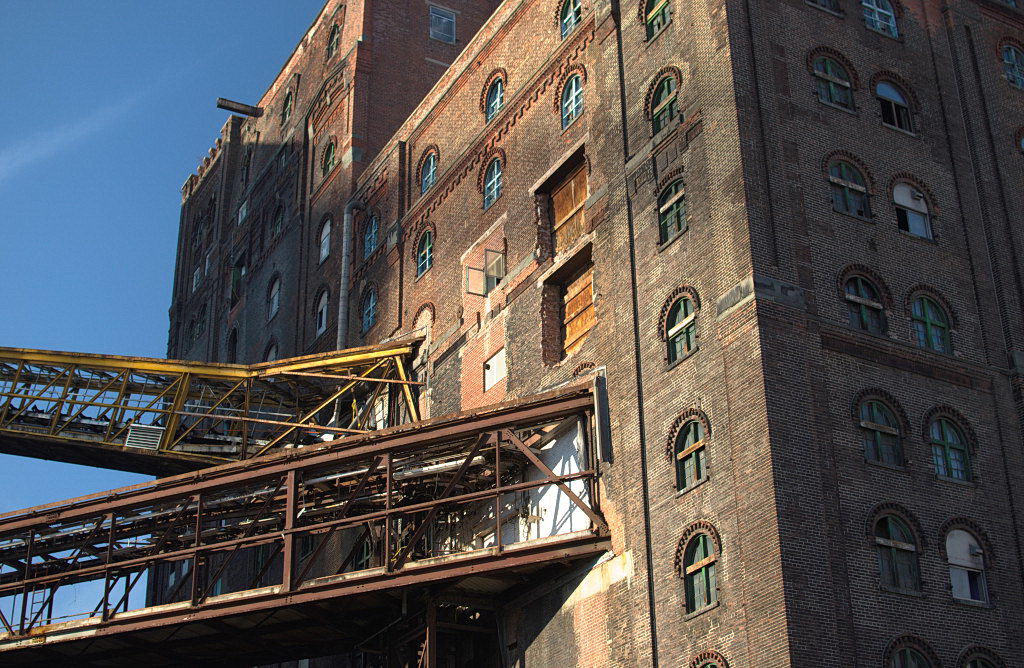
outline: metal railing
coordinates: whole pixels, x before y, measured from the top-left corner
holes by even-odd
[[[524,401],[356,436],[322,449],[296,451],[253,464],[239,462],[176,478],[0,516],[0,651],[24,649],[23,639],[61,641],[61,633],[114,633],[291,604],[377,588],[382,589],[476,573],[509,560],[516,563],[564,559],[575,550],[594,551],[593,542],[607,535],[607,525],[600,514],[591,389],[578,387]],[[53,601],[73,590],[79,610],[61,606],[60,619],[53,616]]]
[[[163,474],[253,457],[280,448],[297,447],[356,434],[418,418],[416,396],[419,385],[407,375],[406,362],[417,341],[404,341],[380,346],[346,350],[253,365],[211,364],[172,360],[0,348],[0,452],[83,463],[98,461],[102,466]]]

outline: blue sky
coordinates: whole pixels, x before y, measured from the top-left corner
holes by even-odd
[[[0,346],[153,356],[165,356],[181,186],[215,141],[228,113],[214,108],[217,96],[255,103],[317,14],[323,0],[178,0],[169,3],[150,0],[0,0],[0,87],[4,99],[0,113]],[[148,479],[141,476],[0,455],[0,512],[94,492]]]

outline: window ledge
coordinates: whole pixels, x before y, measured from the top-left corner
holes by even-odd
[[[414,280],[413,281],[414,284],[418,282],[425,276],[429,273],[432,268],[432,264],[431,267],[429,267],[421,273],[415,276]]]
[[[815,94],[819,103],[824,106],[844,112],[854,116],[858,116],[859,118],[859,113],[856,108],[851,108],[823,100]]]
[[[660,253],[669,247],[677,240],[684,236],[688,229],[688,224],[686,227],[670,236],[669,238],[664,241],[659,243],[657,247],[657,252]]]
[[[681,118],[678,122],[668,125],[661,129],[656,133],[652,134],[651,139],[652,153],[658,150],[662,145],[667,143],[676,133],[678,129],[682,126],[685,120]]]
[[[977,487],[973,479],[965,480],[937,474],[934,477],[938,480],[944,481],[967,487]]]
[[[667,23],[658,30],[657,32],[650,36],[646,36],[646,23],[644,24],[645,36],[645,48],[654,42],[672,26],[674,22],[671,17],[670,17]]]
[[[863,222],[871,224],[875,224],[874,216],[867,217],[841,211],[833,207],[833,212],[842,216]]]
[[[995,606],[990,602],[986,601],[979,601],[967,599],[959,599],[952,596],[952,601],[956,604],[972,608],[985,609],[994,609]]]
[[[886,128],[905,135],[915,138],[920,138],[920,133],[911,130],[907,130],[894,125],[889,124],[884,122],[881,122],[882,127]]]
[[[905,589],[879,584],[879,590],[888,593],[916,598],[925,599],[925,594],[920,590],[915,590]]]
[[[841,18],[845,18],[845,13],[841,10],[834,10],[823,6],[811,0],[805,0],[805,4],[809,6],[819,10],[827,14]]]
[[[902,34],[902,33],[894,36],[891,33],[874,28],[865,24],[866,30],[870,32],[900,43],[906,42]]]
[[[872,338],[884,341],[892,341],[893,339],[888,334],[888,332],[876,333],[850,325],[845,322],[845,328],[860,335],[872,337]],[[886,312],[886,309],[882,310]]]
[[[672,370],[691,357],[697,353],[700,350],[699,345],[693,348],[690,352],[676,360],[670,363],[666,359],[666,365],[664,370],[667,372]]]
[[[699,481],[689,487],[682,490],[678,490],[676,494],[676,498],[680,498],[686,495],[695,489],[706,483],[710,478],[709,474],[703,478]]]
[[[898,230],[899,234],[903,236],[917,241],[926,243],[937,246],[939,245],[938,240],[933,236],[932,238],[924,237],[909,232],[904,230]]]
[[[561,134],[564,135],[569,132],[569,130],[573,129],[583,116],[585,112],[585,109],[577,116],[567,125],[562,128]]]
[[[715,602],[696,611],[688,613],[683,617],[684,621],[689,621],[713,610],[720,606],[720,601],[716,600]]]
[[[877,461],[864,458],[865,463],[871,466],[892,471],[907,473],[908,471],[906,464],[902,465],[895,465],[886,463],[881,461]]]

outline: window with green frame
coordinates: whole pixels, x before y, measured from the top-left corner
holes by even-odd
[[[659,33],[671,20],[671,15],[670,0],[647,0],[645,12],[645,18],[647,38],[650,39]]]
[[[913,648],[904,647],[899,649],[894,653],[890,668],[932,668],[931,663],[925,656]]]
[[[996,668],[995,664],[984,658],[979,657],[971,659],[966,665],[966,668]]]
[[[865,457],[868,461],[887,464],[896,467],[904,466],[902,449],[900,425],[891,409],[881,401],[874,399],[870,399],[863,402],[860,407],[860,426],[862,430]]]
[[[696,338],[697,332],[696,314],[693,301],[685,296],[676,300],[670,307],[666,321],[667,360],[670,365],[688,356],[696,350],[697,346]]]
[[[668,185],[661,193],[658,200],[659,234],[659,242],[664,243],[681,233],[687,228],[687,219],[685,193],[685,185],[683,179],[677,179]]]
[[[416,274],[417,278],[423,275],[432,266],[433,260],[433,236],[431,230],[426,230],[420,237],[417,248]]]
[[[322,160],[321,173],[322,178],[327,176],[331,171],[335,164],[335,154],[336,150],[335,146],[335,142],[331,141],[325,149]]]
[[[685,590],[686,613],[694,613],[713,605],[718,601],[716,565],[717,557],[715,553],[714,543],[709,535],[705,533],[700,533],[693,537],[687,545],[684,552],[683,571]]]
[[[656,135],[671,124],[678,117],[677,92],[677,83],[674,76],[669,75],[661,79],[657,84],[652,98],[651,109],[653,134]]]
[[[906,523],[894,515],[886,515],[876,522],[874,533],[879,565],[881,583],[883,587],[904,591],[919,591],[920,585],[916,540]]]
[[[871,282],[862,276],[852,276],[845,282],[844,290],[848,308],[848,312],[850,327],[878,335],[884,334],[886,328],[884,308],[877,290]]]
[[[563,3],[560,16],[560,32],[563,39],[573,32],[582,19],[582,5],[581,0],[565,0]]]
[[[817,93],[819,101],[850,110],[854,108],[851,79],[846,69],[834,59],[822,56],[817,58],[813,62],[814,75],[817,81]]]
[[[676,437],[674,445],[674,451],[676,474],[676,486],[679,491],[685,491],[692,488],[707,478],[706,463],[704,424],[699,420],[694,419],[687,422],[683,425]]]
[[[926,296],[919,296],[912,301],[911,311],[912,325],[916,342],[919,347],[943,353],[952,353],[949,318],[944,309],[934,300]]]
[[[933,462],[936,474],[943,477],[966,481],[970,480],[971,476],[968,446],[962,431],[957,425],[947,418],[936,418],[929,426],[929,440],[932,448]]]
[[[848,162],[841,160],[835,160],[829,164],[829,179],[834,211],[863,218],[870,218],[870,210],[869,197],[865,178],[859,170]]]

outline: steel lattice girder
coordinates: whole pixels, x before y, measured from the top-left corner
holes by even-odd
[[[345,597],[506,570],[528,568],[592,554],[607,547],[607,527],[599,512],[598,463],[593,440],[593,391],[578,387],[521,401],[351,437],[341,441],[217,467],[112,492],[0,516],[0,654],[29,652],[44,639],[46,644],[72,643],[85,632],[91,637],[137,633]],[[96,605],[76,621],[57,623],[46,609],[60,591],[102,582]],[[146,578],[148,606],[128,612],[132,589]],[[546,508],[557,508],[559,516],[544,530],[529,515],[546,515]]]
[[[418,419],[416,393],[420,384],[407,378],[406,363],[418,339],[250,365],[217,364],[144,358],[0,348],[0,452],[161,475],[168,475],[316,442],[323,437],[333,438],[363,433],[380,427]]]

